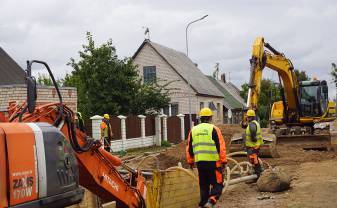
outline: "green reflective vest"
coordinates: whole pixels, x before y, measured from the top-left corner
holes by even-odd
[[[219,159],[219,154],[218,154],[214,140],[212,138],[212,133],[214,126],[214,125],[206,123],[202,123],[192,128],[192,144],[194,156],[194,160],[195,162],[204,161],[218,161]]]
[[[263,142],[261,130],[259,123],[255,120],[251,121],[254,122],[256,125],[256,142],[253,142],[251,139],[251,135],[249,127],[249,125],[247,126],[246,131],[246,139],[245,143],[246,147],[255,147],[260,146],[264,143]]]

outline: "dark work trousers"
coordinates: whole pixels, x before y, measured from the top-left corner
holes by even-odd
[[[199,176],[200,199],[200,201],[199,206],[204,206],[207,202],[210,199],[214,199],[211,201],[216,202],[217,199],[218,200],[221,195],[223,187],[223,179],[222,175],[221,170],[220,168],[216,168],[215,162],[201,161],[197,163],[198,174]]]
[[[258,159],[259,149],[260,148],[248,147],[246,149],[248,158],[250,163],[253,165],[255,173],[259,178],[263,170],[260,163]]]
[[[111,141],[108,137],[104,137],[104,149],[109,152],[110,152]]]

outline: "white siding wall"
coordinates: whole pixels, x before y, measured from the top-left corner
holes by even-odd
[[[138,70],[141,77],[143,76],[143,66],[156,66],[156,73],[157,79],[164,81],[176,81],[170,84],[169,88],[175,88],[170,92],[171,103],[179,103],[179,114],[189,114],[189,101],[188,96],[191,96],[191,113],[196,115],[199,111],[200,105],[200,100],[207,102],[206,106],[208,107],[208,102],[214,101],[213,102],[217,107],[217,103],[221,103],[221,108],[220,117],[216,118],[216,122],[222,122],[222,108],[223,98],[213,98],[198,96],[196,96],[196,92],[188,86],[188,83],[184,81],[172,67],[170,67],[162,57],[158,55],[156,51],[151,47],[147,43],[137,55],[134,60],[134,64],[138,65],[137,71]]]
[[[214,103],[215,107],[219,106],[216,104],[220,103],[220,109],[218,109],[215,111],[213,111],[214,116],[213,117],[213,123],[223,123],[223,98],[218,98],[206,97],[198,96],[197,99],[198,104],[197,106],[199,112],[200,108],[200,102],[202,102],[204,103],[204,107],[208,107],[209,103],[212,102]]]

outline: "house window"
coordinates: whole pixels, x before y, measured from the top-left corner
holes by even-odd
[[[144,83],[148,83],[154,81],[156,78],[156,66],[144,66],[143,69],[143,75]]]
[[[204,108],[204,102],[200,102],[200,110]]]
[[[179,114],[179,107],[178,103],[172,103],[171,106],[171,116],[175,116]]]
[[[164,108],[163,109],[163,113],[168,116],[174,116],[178,115],[178,103],[171,103],[173,104],[168,104],[170,105]]]
[[[167,115],[168,116],[172,116],[169,114],[169,110],[170,106],[166,106],[168,107],[163,108],[163,114]]]
[[[216,109],[216,107],[213,102],[209,102],[209,103],[208,107],[213,111],[217,110]]]

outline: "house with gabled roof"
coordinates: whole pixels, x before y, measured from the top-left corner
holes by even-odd
[[[163,113],[169,116],[180,114],[189,114],[189,97],[191,102],[191,113],[196,115],[202,107],[209,107],[214,111],[213,123],[223,123],[223,107],[224,103],[223,94],[201,71],[195,63],[184,53],[151,41],[149,39],[145,39],[132,57],[133,63],[137,65],[137,69],[144,83],[157,79],[158,82],[165,83],[169,82],[170,94],[171,102],[167,108],[163,109]]]
[[[225,76],[223,73],[220,80],[212,76],[207,76],[212,83],[223,93],[224,99],[223,114],[224,123],[235,124],[239,124],[241,121],[246,108],[245,105],[246,107],[244,100],[240,95],[240,91],[233,83],[226,81]]]

